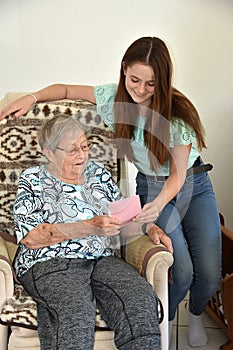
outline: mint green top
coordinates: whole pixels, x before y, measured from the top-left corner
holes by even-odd
[[[144,144],[144,137],[143,132],[146,119],[145,117],[139,116],[137,122],[137,126],[135,127],[134,136],[131,142],[132,147],[135,158],[134,164],[139,171],[147,175],[154,176],[154,175],[163,176],[169,176],[169,159],[158,169],[156,173],[150,168],[149,153]],[[181,119],[173,117],[170,126],[170,140],[169,149],[179,145],[188,145],[192,143],[191,151],[189,156],[187,168],[192,166],[199,154],[196,148],[196,144],[197,142],[195,133],[193,129]],[[116,84],[106,84],[104,85],[95,87],[94,92],[96,100],[97,112],[103,119],[106,125],[114,132],[114,122],[113,107],[117,86]]]

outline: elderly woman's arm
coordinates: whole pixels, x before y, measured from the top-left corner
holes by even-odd
[[[133,221],[126,225],[120,226],[119,220],[106,216],[96,216],[91,219],[73,223],[62,223],[54,224],[42,223],[28,233],[19,243],[25,244],[29,249],[37,249],[56,244],[69,239],[82,238],[92,235],[107,236],[112,236],[120,233],[126,237],[135,237],[135,238],[146,233],[142,231],[142,224],[138,222]],[[148,224],[146,227],[147,234],[154,244],[163,243],[172,254],[173,252],[172,244],[170,239],[159,227],[154,224]]]
[[[111,236],[116,235],[120,233],[120,224],[119,220],[112,218],[108,216],[96,216],[91,219],[73,223],[62,223],[54,224],[44,223],[40,224],[29,232],[27,234],[20,242],[26,246],[31,249],[37,249],[59,243],[66,240],[78,238],[82,238],[93,235],[106,236]]]
[[[25,237],[20,240],[20,244],[21,243],[27,246],[28,248],[33,249],[37,249],[56,244],[69,239],[69,238],[62,233],[56,226],[57,225],[46,223],[41,223],[36,227],[30,231],[29,231]]]

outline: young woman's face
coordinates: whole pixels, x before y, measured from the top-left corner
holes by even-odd
[[[130,95],[135,103],[148,107],[150,105],[151,99],[154,94],[155,77],[152,69],[150,66],[139,63],[135,63],[125,69],[124,74],[125,72],[125,86],[127,91]]]

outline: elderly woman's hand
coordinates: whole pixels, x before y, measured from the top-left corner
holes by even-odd
[[[85,224],[87,225],[87,232],[93,232],[93,234],[101,236],[112,236],[116,235],[120,233],[121,225],[121,221],[115,218],[110,217],[106,215],[102,215],[104,216],[96,216],[88,220],[85,220]]]
[[[21,243],[27,246],[28,248],[33,249],[37,249],[53,245],[69,239],[69,238],[62,233],[57,227],[56,225],[47,223],[42,223],[28,233],[20,242]]]
[[[101,236],[112,236],[116,235],[120,233],[121,223],[118,219],[112,218],[111,217],[106,215],[101,215],[103,216],[94,216],[92,219],[84,221],[87,223],[85,224],[87,224],[95,227],[95,231],[96,233],[96,228],[98,228],[99,234]]]
[[[72,223],[61,223],[55,224],[61,232],[70,239],[82,238],[94,235],[103,236],[112,236],[116,235],[120,233],[121,226],[121,222],[117,219],[110,217],[106,215],[96,216],[90,219]]]

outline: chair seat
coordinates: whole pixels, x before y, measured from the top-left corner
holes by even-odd
[[[8,346],[8,350],[40,350],[40,346],[39,339],[37,331],[21,327],[14,327],[13,325],[11,335]],[[113,331],[95,331],[95,341],[94,350],[117,350],[117,349],[114,343],[114,335]]]

